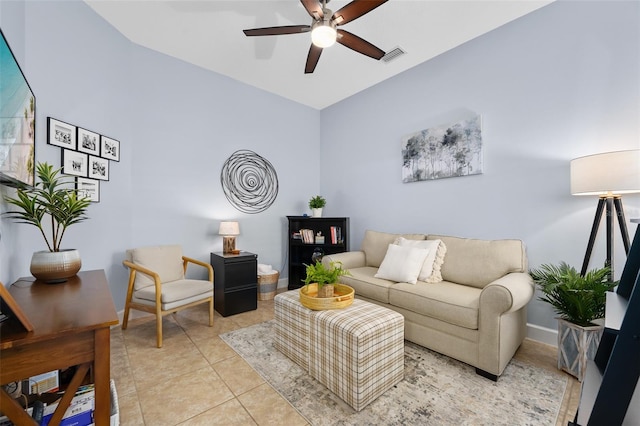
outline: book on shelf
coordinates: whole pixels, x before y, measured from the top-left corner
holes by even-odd
[[[337,226],[331,226],[330,228],[331,240],[331,244],[337,244],[342,243],[342,232],[341,227]]]
[[[314,231],[310,229],[300,229],[300,233],[301,237],[303,243],[308,244],[313,244],[315,239]]]

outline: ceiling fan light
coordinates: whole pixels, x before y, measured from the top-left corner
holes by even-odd
[[[331,26],[323,25],[317,25],[312,29],[311,35],[312,43],[318,47],[323,48],[329,47],[335,43],[337,37],[337,33],[336,29]]]

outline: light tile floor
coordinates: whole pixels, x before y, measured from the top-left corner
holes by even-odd
[[[155,347],[155,319],[151,317],[130,320],[128,330],[122,331],[119,326],[111,329],[111,376],[115,380],[118,395],[121,425],[226,425],[304,425],[308,424],[289,403],[277,394],[253,369],[219,338],[219,334],[273,319],[273,301],[259,301],[257,310],[223,318],[216,311],[213,327],[208,327],[208,311],[205,304],[164,318],[163,326],[164,339],[162,348]],[[556,367],[556,351],[553,347],[526,339],[515,357],[563,375]],[[580,389],[579,382],[567,375],[570,381],[556,426],[565,425],[575,415]]]

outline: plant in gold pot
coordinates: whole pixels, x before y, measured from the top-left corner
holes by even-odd
[[[558,319],[558,368],[570,373],[582,381],[586,365],[587,359],[593,359],[602,335],[603,327],[600,320],[605,316],[606,293],[613,290],[617,283],[609,280],[610,268],[606,267],[594,269],[588,272],[583,276],[574,268],[562,261],[559,265],[542,264],[539,269],[531,269],[530,274],[543,295],[540,300],[550,303],[556,313],[560,315]]]
[[[67,229],[72,225],[82,222],[88,218],[85,213],[90,203],[90,199],[78,195],[73,179],[64,179],[60,174],[62,169],[55,169],[49,163],[38,163],[36,169],[39,180],[34,187],[28,187],[18,188],[15,197],[5,196],[6,202],[20,209],[19,211],[10,211],[3,214],[21,223],[32,225],[39,229],[49,250],[34,252],[31,263],[31,272],[34,277],[50,283],[63,282],[68,278],[73,276],[80,270],[81,262],[78,251],[74,249],[68,250],[61,249],[61,243]]]
[[[339,277],[343,275],[349,275],[349,271],[342,268],[342,262],[331,262],[330,267],[328,268],[324,266],[322,262],[319,261],[310,265],[306,265],[306,277],[304,282],[307,286],[312,283],[316,283],[318,287],[318,293],[317,297],[321,298],[332,297],[334,292],[334,284],[337,283]]]

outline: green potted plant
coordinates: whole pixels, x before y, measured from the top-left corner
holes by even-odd
[[[308,203],[309,207],[312,211],[312,217],[321,217],[322,215],[322,209],[326,206],[326,202],[325,198],[319,195],[316,195],[311,198]]]
[[[5,196],[5,201],[10,204],[19,208],[19,211],[10,211],[3,214],[21,223],[32,225],[38,228],[44,239],[49,250],[34,252],[31,262],[31,272],[34,277],[50,283],[63,282],[74,275],[80,270],[81,262],[78,250],[72,249],[61,249],[61,243],[66,231],[70,226],[88,219],[85,213],[91,202],[89,198],[80,197],[74,187],[74,180],[60,177],[61,169],[55,169],[49,163],[38,163],[36,169],[39,180],[33,187],[18,188],[15,197]]]
[[[318,285],[318,293],[317,297],[332,297],[334,292],[334,284],[337,283],[339,277],[343,275],[349,275],[349,271],[342,268],[342,262],[331,262],[330,267],[328,268],[324,266],[322,262],[319,261],[310,265],[306,265],[306,276],[304,283],[307,285],[314,283]]]
[[[610,268],[606,267],[594,269],[588,272],[583,276],[573,267],[561,261],[559,265],[542,264],[539,269],[532,269],[530,273],[534,282],[543,294],[539,299],[550,304],[558,315],[558,368],[568,372],[582,381],[586,367],[587,360],[594,358],[603,330],[602,319],[605,313],[606,293],[613,290],[617,283],[609,280]]]

